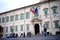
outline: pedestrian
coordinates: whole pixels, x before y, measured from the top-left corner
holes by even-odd
[[[15,34],[16,39],[18,36],[18,34]]]
[[[23,37],[25,37],[25,33],[24,31]]]
[[[48,28],[44,27],[44,36],[48,35],[47,34],[47,29]]]
[[[22,32],[20,37],[23,37],[23,33]]]

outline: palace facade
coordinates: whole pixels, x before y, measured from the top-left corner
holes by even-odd
[[[44,31],[44,27],[46,27],[47,28],[47,32],[51,33],[52,35],[56,35],[56,33],[57,31],[60,31],[60,1],[59,0],[53,0],[53,1],[44,1],[34,4],[28,6],[25,6],[26,7],[18,8],[13,10],[7,11],[6,12],[0,13],[0,26],[2,26],[3,27],[3,33],[2,34],[3,34],[3,37],[6,37],[7,34],[11,34],[12,33],[12,28],[14,33],[18,34],[19,37],[21,35],[21,33],[24,33],[25,32],[25,35],[27,35],[28,32],[31,32],[32,35],[38,34],[37,33],[39,34],[42,35],[43,31]],[[30,10],[33,7],[38,7],[38,15],[36,14],[36,15],[32,13]],[[37,15],[37,16],[36,16]]]

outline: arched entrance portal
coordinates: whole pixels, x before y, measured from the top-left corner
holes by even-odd
[[[35,35],[38,34],[39,34],[39,24],[36,23],[34,26],[35,31]]]

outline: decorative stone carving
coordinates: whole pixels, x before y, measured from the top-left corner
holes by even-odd
[[[37,17],[35,17],[31,20],[32,24],[35,22],[42,22],[42,19]]]

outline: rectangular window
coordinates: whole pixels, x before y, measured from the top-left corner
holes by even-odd
[[[45,15],[48,15],[48,11],[46,10],[44,10]]]
[[[14,26],[16,27],[15,30],[16,31],[18,31],[18,25]]]
[[[12,32],[12,25],[10,28],[10,32]]]
[[[26,14],[26,19],[29,19],[30,17],[30,13],[28,11]]]
[[[45,15],[47,15],[47,10],[43,12],[45,12]]]
[[[6,17],[6,22],[9,22],[9,17]]]
[[[29,24],[26,24],[27,30],[29,30]]]
[[[46,28],[49,28],[49,22],[46,22],[45,25]]]
[[[24,15],[22,13],[20,16],[20,20],[23,20],[24,19]]]
[[[10,21],[13,21],[14,20],[14,16],[10,16]]]
[[[23,25],[19,26],[21,27],[21,31],[23,31]]]
[[[0,24],[1,22],[1,17],[0,19]]]
[[[6,32],[8,32],[8,27],[6,27]]]
[[[57,12],[57,10],[56,12],[57,8],[52,8],[53,15],[54,14],[58,13]]]
[[[5,23],[5,18],[3,16],[2,21],[2,23]]]
[[[44,9],[43,10],[46,17],[48,14],[48,8],[46,8]]]
[[[55,28],[59,27],[59,21],[54,21]]]
[[[15,16],[15,20],[18,20],[18,17],[20,16],[16,15]]]

